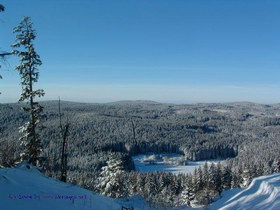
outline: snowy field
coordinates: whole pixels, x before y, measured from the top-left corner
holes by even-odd
[[[136,168],[136,171],[145,172],[153,172],[157,171],[166,172],[170,172],[175,174],[184,173],[184,174],[191,173],[197,168],[204,165],[207,161],[208,164],[221,162],[224,160],[220,159],[211,160],[203,161],[187,161],[187,165],[177,165],[173,163],[168,163],[164,162],[163,157],[167,156],[171,159],[175,157],[176,158],[181,158],[185,157],[183,155],[175,154],[164,154],[164,153],[156,155],[159,156],[156,161],[147,161],[154,154],[141,155],[133,156],[133,160]]]

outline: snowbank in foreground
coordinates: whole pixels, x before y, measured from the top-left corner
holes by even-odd
[[[133,207],[136,210],[151,210],[141,197],[135,196],[129,199],[116,199],[108,198],[76,186],[64,183],[45,176],[38,171],[35,167],[27,168],[25,164],[20,167],[7,169],[0,169],[0,210],[11,210],[64,210],[120,210],[122,206],[129,208]],[[236,189],[224,191],[219,199],[208,208],[210,210],[224,209],[229,210],[245,209],[253,210],[258,209],[265,210],[270,210],[280,209],[280,174],[275,174],[254,179],[248,188],[244,189]],[[178,209],[187,209],[185,206]]]
[[[39,210],[90,210],[119,210],[122,206],[127,207],[134,207],[134,209],[150,209],[148,206],[140,197],[136,196],[126,200],[108,198],[76,186],[64,183],[45,176],[38,171],[35,167],[27,168],[25,164],[17,168],[0,169],[0,209],[7,210],[32,210],[30,209]]]
[[[222,209],[231,210],[235,210],[239,209],[246,210],[246,209],[251,210],[273,210],[280,209],[280,174],[274,174],[272,175],[259,177],[253,180],[249,187],[245,189],[238,189],[228,190],[222,193],[221,198],[210,206],[208,209],[211,210]]]

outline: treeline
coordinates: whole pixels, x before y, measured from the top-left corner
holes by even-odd
[[[276,172],[280,172],[280,160],[278,157],[269,168],[261,166],[241,164],[236,166],[230,162],[206,164],[202,167],[196,168],[193,174],[183,174],[175,175],[171,173],[159,172],[145,173],[133,172],[127,172],[123,169],[123,165],[121,161],[114,159],[109,160],[106,166],[101,169],[100,175],[85,186],[88,188],[108,196],[118,198],[124,198],[135,195],[140,195],[146,199],[151,204],[155,206],[170,207],[178,207],[183,205],[194,206],[209,205],[212,201],[218,197],[223,190],[234,188],[247,187],[254,177],[270,174]]]

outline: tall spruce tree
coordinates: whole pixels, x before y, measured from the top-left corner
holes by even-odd
[[[2,12],[6,9],[5,8],[1,3],[0,5],[0,12]],[[0,79],[2,79],[2,76],[0,74]],[[1,91],[0,93],[1,95]],[[1,67],[1,66],[0,65],[0,67]]]
[[[11,46],[16,49],[12,52],[20,58],[20,64],[16,68],[21,78],[22,92],[20,97],[19,102],[26,102],[28,107],[23,107],[24,111],[29,114],[29,121],[24,124],[20,129],[20,133],[22,134],[20,138],[21,144],[24,148],[20,155],[22,160],[28,160],[28,162],[36,166],[42,149],[41,144],[40,137],[38,131],[41,127],[39,125],[40,120],[43,107],[37,102],[35,102],[35,98],[44,96],[45,92],[41,89],[34,90],[34,83],[38,82],[39,76],[39,71],[38,67],[42,64],[40,57],[35,50],[33,41],[34,41],[36,37],[36,33],[32,26],[33,24],[30,19],[30,17],[24,17],[18,26],[14,28],[14,32],[16,35],[16,43]]]

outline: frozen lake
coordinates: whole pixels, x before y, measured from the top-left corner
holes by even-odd
[[[212,160],[198,161],[187,161],[187,165],[177,165],[173,163],[168,163],[164,162],[163,157],[174,158],[179,158],[183,159],[185,157],[182,155],[177,154],[161,153],[163,154],[158,154],[155,156],[159,156],[153,161],[147,161],[153,154],[140,155],[134,156],[132,157],[135,165],[136,171],[143,172],[153,172],[157,171],[162,172],[170,172],[175,174],[184,173],[184,174],[191,173],[197,168],[204,165],[206,162],[210,165],[212,163],[216,163],[224,161],[225,160],[219,159]]]

